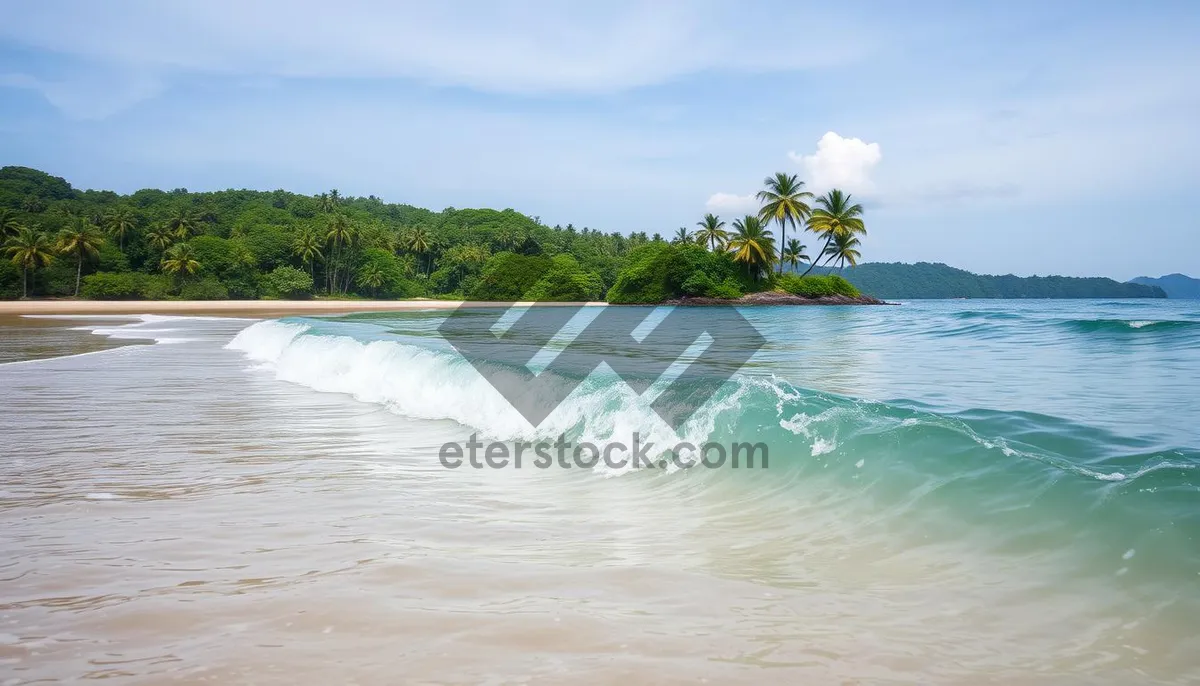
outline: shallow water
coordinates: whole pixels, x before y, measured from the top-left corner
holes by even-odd
[[[0,551],[0,682],[64,681],[106,676],[129,682],[381,683],[661,683],[1188,684],[1200,678],[1200,304],[1182,301],[916,302],[893,308],[758,308],[744,311],[768,344],[676,434],[641,399],[603,368],[534,429],[435,333],[445,313],[423,312],[267,321],[192,318],[40,319],[3,332],[4,360],[43,358],[51,340],[65,356],[118,344],[143,343],[83,355],[0,364]],[[471,435],[520,443],[560,435],[597,442],[627,438],[634,430],[659,443],[761,441],[771,449],[768,467],[664,469],[445,469],[438,461],[439,446]]]

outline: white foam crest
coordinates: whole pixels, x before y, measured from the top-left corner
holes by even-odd
[[[301,324],[293,324],[275,321],[262,321],[241,330],[224,348],[241,351],[251,360],[263,362],[276,362],[287,346],[298,336],[306,331],[311,327]]]
[[[629,447],[636,432],[642,444],[654,443],[650,456],[656,456],[685,440],[698,446],[708,441],[722,412],[737,411],[747,384],[738,381],[735,389],[701,408],[676,433],[651,408],[652,392],[641,397],[602,366],[565,398],[535,429],[473,366],[457,355],[392,341],[360,341],[347,336],[313,334],[308,325],[265,320],[240,331],[225,347],[241,352],[280,379],[319,391],[347,394],[362,402],[378,404],[399,415],[420,419],[448,419],[477,430],[483,439],[510,441],[552,440],[565,433],[577,443],[588,442],[598,445],[617,440]],[[611,476],[630,469],[612,470],[601,464],[596,470]],[[496,368],[490,374],[512,373]],[[553,393],[543,393],[550,403]]]
[[[829,453],[837,448],[837,444],[835,440],[828,440],[818,437],[813,442],[811,450],[811,455],[815,457]]]
[[[843,408],[831,407],[815,415],[809,415],[802,412],[794,415],[789,419],[782,419],[778,422],[780,427],[796,435],[811,440],[811,456],[816,457],[829,453],[837,449],[837,438],[836,429],[833,436],[826,438],[816,434],[814,425],[820,425],[843,416],[848,411]]]

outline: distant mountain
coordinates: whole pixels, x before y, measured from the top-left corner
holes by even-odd
[[[1160,287],[1171,299],[1200,299],[1200,279],[1193,278],[1179,273],[1175,273],[1157,278],[1145,277],[1136,277],[1131,283]]]
[[[1154,285],[1123,283],[1108,278],[1096,277],[1035,276],[1031,277],[980,275],[938,263],[867,263],[845,269],[841,274],[866,294],[885,299],[994,298],[1166,298],[1164,290]],[[826,273],[835,270],[819,269]]]

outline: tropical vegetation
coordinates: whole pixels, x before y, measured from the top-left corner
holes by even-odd
[[[783,273],[807,263],[854,266],[860,260],[861,208],[836,190],[816,199],[795,176],[781,173],[767,178],[758,196],[762,210],[727,221],[712,213],[663,237],[659,232],[608,233],[571,224],[551,226],[513,210],[447,208],[438,212],[368,197],[351,197],[334,190],[311,196],[283,191],[230,190],[211,192],[145,189],[129,194],[77,189],[61,178],[23,167],[0,168],[0,241],[5,259],[0,267],[0,297],[75,297],[108,299],[209,298],[434,298],[512,300],[600,300],[647,303],[686,297],[733,298],[761,290],[796,291],[799,287]],[[801,231],[812,231],[824,245],[810,252],[800,239]]]

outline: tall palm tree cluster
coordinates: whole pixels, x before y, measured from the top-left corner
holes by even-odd
[[[761,206],[758,213],[745,216],[732,222],[732,231],[726,230],[724,221],[712,213],[704,215],[694,234],[681,227],[673,238],[676,243],[693,241],[715,252],[724,250],[758,277],[776,267],[781,275],[785,264],[795,269],[803,262],[809,263],[805,276],[823,262],[827,265],[836,263],[840,269],[847,264],[854,266],[861,257],[859,236],[866,234],[861,205],[852,202],[851,195],[835,188],[818,198],[804,189],[805,183],[794,176],[780,172],[764,179],[764,188],[755,195]],[[806,254],[807,247],[797,238],[786,238],[789,227],[794,231],[807,230],[823,241],[815,260]],[[773,223],[780,227],[778,248],[772,231],[768,227]]]
[[[54,239],[37,226],[18,223],[11,210],[3,209],[0,213],[0,237],[4,238],[3,248],[5,253],[22,272],[22,297],[28,297],[31,273],[36,279],[36,270],[50,265],[59,255],[74,258],[76,262],[75,295],[79,293],[83,262],[97,255],[105,240],[96,225],[86,218],[79,216],[70,217],[66,228],[62,229]]]
[[[73,214],[67,216],[66,227],[53,237],[41,229],[39,225],[18,223],[10,209],[0,209],[0,238],[4,238],[3,249],[13,264],[22,269],[22,293],[25,298],[29,296],[31,276],[35,279],[37,270],[48,266],[61,256],[73,259],[76,267],[74,294],[79,296],[84,262],[97,257],[106,240],[105,234],[116,239],[122,250],[126,238],[136,230],[137,224],[133,209],[126,207],[116,207],[104,216],[93,219]],[[201,266],[187,240],[202,231],[201,219],[190,210],[180,209],[161,225],[146,232],[146,242],[160,254],[160,268],[163,273],[181,279],[196,274]]]
[[[325,264],[325,288],[328,293],[348,293],[352,283],[368,289],[373,293],[383,286],[385,279],[383,272],[375,265],[365,265],[355,271],[348,256],[350,249],[360,237],[360,230],[347,216],[337,209],[343,201],[336,189],[317,196],[319,209],[327,216],[326,228],[323,234],[318,230],[305,230],[298,235],[292,244],[292,254],[308,267],[310,276],[315,280],[315,266],[319,261]],[[424,258],[426,275],[432,271],[432,263],[429,257],[432,241],[427,229],[419,226],[406,230],[397,240],[388,240],[389,249],[405,249],[420,258]]]

